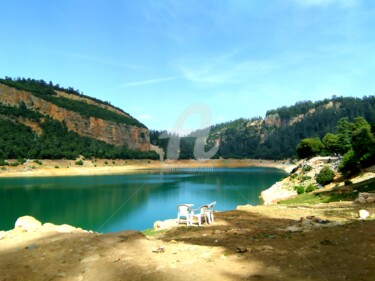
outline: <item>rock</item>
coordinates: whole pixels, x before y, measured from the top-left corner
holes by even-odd
[[[163,246],[152,246],[152,252],[157,253],[164,253],[165,251],[165,247]]]
[[[48,223],[44,223],[42,226],[42,227],[40,231],[43,232],[55,232],[57,227],[57,225],[50,223],[46,222]]]
[[[60,233],[69,233],[78,232],[76,228],[72,226],[65,224],[61,225],[60,225],[56,227],[56,231]]]
[[[374,203],[375,201],[375,193],[367,192],[361,192],[363,193],[359,193],[358,198],[353,201],[354,204],[359,204]]]
[[[4,231],[0,231],[0,240],[4,238],[5,238],[6,234],[6,232]]]
[[[359,212],[359,218],[363,220],[366,220],[369,215],[370,215],[368,211],[367,210],[361,209]]]
[[[170,220],[160,221],[156,221],[153,226],[154,230],[159,230],[172,228],[177,226],[176,222],[178,221],[175,219],[168,219]]]
[[[244,247],[237,247],[236,250],[237,253],[244,253],[248,251],[248,249]]]
[[[18,218],[15,224],[15,228],[19,228],[27,232],[34,232],[41,228],[42,225],[40,221],[36,220],[34,217],[30,216],[24,216],[19,218]]]

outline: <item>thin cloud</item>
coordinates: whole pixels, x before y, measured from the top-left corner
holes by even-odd
[[[120,86],[122,87],[135,87],[147,85],[152,84],[161,83],[163,82],[175,80],[181,78],[179,77],[174,76],[172,77],[167,77],[152,79],[138,81],[130,82],[125,83]]]
[[[138,114],[137,119],[142,120],[148,120],[153,118],[151,114],[142,114],[144,115],[139,115]]]
[[[327,7],[332,5],[336,5],[343,8],[351,8],[359,3],[355,0],[293,0],[293,2],[304,8],[319,7]]]

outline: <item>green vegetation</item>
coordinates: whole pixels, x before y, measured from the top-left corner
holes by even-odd
[[[302,186],[295,186],[294,189],[296,190],[297,194],[301,194],[305,193],[305,188]]]
[[[344,121],[338,126],[339,120],[346,117],[349,124],[358,116],[363,116],[369,124],[375,124],[375,96],[363,97],[364,98],[336,97],[316,102],[306,101],[297,103],[293,106],[267,111],[268,121],[274,117],[276,121],[267,123],[260,117],[249,119],[238,119],[233,121],[211,126],[210,134],[207,140],[206,150],[210,149],[218,140],[220,141],[219,150],[215,157],[230,158],[276,159],[294,158],[297,156],[296,147],[303,139],[312,139],[319,138],[322,142],[322,150],[318,154],[325,155],[338,153],[345,154],[347,146],[351,141],[351,127]],[[193,154],[196,137],[197,132],[193,132],[190,136],[180,138],[180,145],[181,151],[180,158],[185,159],[194,158]],[[161,134],[172,136],[174,135],[159,131],[150,131],[150,137],[152,143],[161,147],[166,151],[168,139],[158,139]],[[298,119],[298,122],[291,122],[294,118]],[[372,133],[375,131],[374,126],[372,126]],[[326,133],[331,133],[325,139]],[[369,157],[365,156],[363,161]]]
[[[0,103],[0,115],[11,116],[23,117],[37,122],[42,118],[45,116],[39,113],[40,112],[33,111],[27,108],[25,104],[23,103],[20,104],[19,107],[13,107],[4,105]]]
[[[321,143],[319,138],[310,138],[304,139],[295,147],[300,158],[306,158],[318,155],[330,155],[338,153],[344,154],[338,170],[346,177],[349,177],[359,172],[361,168],[365,168],[375,164],[375,140],[373,127],[363,117],[359,116],[354,118],[353,122],[349,122],[347,117],[338,120],[337,127],[337,134],[327,133],[323,138],[323,143]],[[332,181],[333,177],[333,171],[329,172],[327,169],[323,169],[321,173],[317,178],[317,182],[324,185]]]
[[[351,201],[357,198],[359,192],[371,192],[375,191],[375,182],[374,178],[369,180],[353,185],[349,188],[346,186],[339,188],[335,188],[334,190],[330,191],[315,193],[307,193],[301,194],[295,197],[280,201],[279,204],[314,204],[334,202],[343,201]]]
[[[85,163],[81,160],[79,160],[74,163],[77,165],[81,165],[81,166]]]
[[[324,146],[323,145],[319,138],[306,138],[301,141],[297,146],[297,151],[299,158],[310,158],[315,156],[319,154],[322,150]]]
[[[125,146],[117,147],[91,138],[79,136],[77,133],[69,131],[64,124],[52,119],[46,117],[43,123],[39,123],[42,129],[42,134],[39,136],[28,127],[24,125],[0,119],[0,130],[2,133],[0,136],[0,159],[17,159],[21,158],[34,159],[76,159],[81,155],[87,158],[130,159],[159,159],[159,157],[154,151],[146,152],[131,150]]]
[[[328,166],[324,166],[317,176],[316,177],[316,182],[324,186],[332,182],[335,176],[334,171],[331,170]]]
[[[36,96],[59,106],[78,113],[83,116],[99,118],[105,120],[129,125],[139,127],[144,127],[146,126],[137,120],[131,117],[127,117],[105,109],[101,107],[81,101],[58,96],[55,91],[56,90],[62,91],[82,97],[90,99],[98,103],[113,107],[114,107],[107,102],[103,102],[97,99],[82,95],[78,91],[71,88],[66,89],[54,84],[51,82],[47,83],[43,80],[25,79],[12,79],[8,77],[4,79],[0,79],[0,83],[20,90],[24,90],[32,93]],[[115,108],[125,114],[131,116],[118,108]],[[1,107],[0,109],[0,115],[1,113]]]
[[[305,190],[306,193],[309,193],[315,191],[316,189],[314,185],[310,184],[310,186],[309,184]]]
[[[152,228],[148,228],[150,229],[146,229],[140,232],[146,236],[156,236],[162,234],[166,232],[166,230],[155,230]]]

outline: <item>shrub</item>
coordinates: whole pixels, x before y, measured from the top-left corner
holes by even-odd
[[[34,162],[38,164],[38,165],[42,165],[42,162],[39,160],[37,159],[32,162]]]
[[[315,189],[316,191],[315,185],[314,187],[311,183],[305,190],[306,193],[309,193],[314,191]]]
[[[316,180],[319,184],[323,185],[323,186],[328,184],[332,182],[335,176],[334,171],[333,171],[327,166],[326,166],[322,168],[322,169],[319,173],[316,178]]]
[[[17,160],[19,164],[23,164],[26,163],[26,159],[22,158],[21,158],[17,159]]]
[[[85,163],[81,160],[77,160],[79,161],[75,162],[76,165],[82,165]]]
[[[307,165],[303,167],[302,170],[303,172],[307,172],[312,170],[312,166],[308,165]]]
[[[3,159],[0,159],[0,166],[4,166],[9,165],[9,163]]]
[[[311,179],[311,177],[310,176],[302,175],[299,177],[300,182],[301,181],[305,181]]]
[[[302,186],[295,186],[294,189],[296,190],[297,194],[301,194],[305,193],[305,188]]]

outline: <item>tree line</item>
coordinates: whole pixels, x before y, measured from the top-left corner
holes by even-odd
[[[375,117],[375,96],[359,98],[345,97],[334,97],[330,99],[314,102],[309,101],[299,102],[292,106],[288,107],[283,107],[273,110],[267,111],[267,116],[272,115],[277,115],[280,119],[280,126],[268,124],[260,117],[248,119],[243,118],[228,122],[211,126],[210,134],[207,140],[206,151],[219,142],[219,149],[214,158],[234,158],[241,159],[246,158],[278,160],[276,159],[298,158],[296,147],[302,139],[309,138],[318,138],[322,139],[328,132],[336,133],[336,126],[338,121],[342,118],[347,117],[349,122],[353,122],[354,118],[358,116],[363,116],[370,125],[372,132],[374,131]],[[180,159],[190,159],[194,158],[194,147],[196,138],[191,136],[181,137],[180,142]],[[173,135],[172,133],[157,131],[151,131],[151,142],[161,147],[166,151],[168,139],[158,139],[161,133]],[[301,120],[290,125],[290,120],[300,115],[304,115]]]

